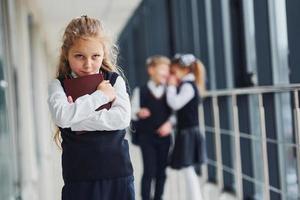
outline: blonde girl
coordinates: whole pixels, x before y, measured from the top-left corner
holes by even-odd
[[[128,142],[124,139],[125,133],[125,128],[129,125],[131,112],[129,98],[123,78],[119,75],[116,63],[117,52],[105,32],[100,21],[83,15],[82,17],[73,19],[67,26],[64,32],[56,79],[51,82],[49,86],[49,96],[48,101],[50,112],[55,123],[59,128],[55,138],[61,138],[62,156],[62,167],[64,184],[62,191],[62,200],[134,200],[133,172],[128,149]],[[98,73],[102,73],[105,79],[98,85],[97,89],[94,93],[80,97],[74,101],[71,96],[67,97],[64,91],[63,80],[66,78],[73,78],[85,76]],[[109,110],[105,109],[98,111],[94,111],[100,106],[108,103],[112,101],[112,105]],[[84,134],[77,134],[79,131]]]

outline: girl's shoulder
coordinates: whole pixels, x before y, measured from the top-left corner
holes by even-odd
[[[102,74],[103,72],[103,77],[105,80],[109,80],[112,85],[114,85],[119,76],[120,75],[116,72],[110,71],[103,71]]]
[[[187,80],[185,80],[181,82],[180,83],[178,87],[188,87],[192,86],[194,88],[195,85],[196,87],[196,83],[193,81]]]
[[[50,94],[55,93],[59,91],[63,91],[63,88],[61,83],[57,78],[52,80],[51,80],[48,85],[48,94]]]
[[[57,78],[50,80],[49,85],[48,83],[49,87],[52,86],[57,86],[61,85],[61,81]]]
[[[111,72],[111,77],[110,79],[106,79],[106,80],[110,80],[111,85],[115,88],[118,89],[126,90],[126,91],[130,96],[131,94],[131,90],[128,82],[126,78],[119,74],[115,72]]]

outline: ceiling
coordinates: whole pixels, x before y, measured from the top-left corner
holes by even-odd
[[[135,9],[139,4],[142,0],[74,0],[34,0],[35,7],[42,22],[43,30],[45,34],[46,42],[51,55],[57,57],[60,44],[62,36],[64,29],[68,23],[72,18],[78,17],[82,15],[86,15],[100,19],[104,24],[105,27],[112,33],[112,37],[116,39],[118,35]]]

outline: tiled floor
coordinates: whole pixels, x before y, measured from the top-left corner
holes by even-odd
[[[165,188],[164,200],[187,200],[185,196],[185,191],[184,178],[181,172],[168,168],[167,171],[167,179],[166,183]],[[141,200],[140,193],[140,185],[141,177],[143,170],[143,168],[141,154],[139,147],[132,145],[130,147],[130,153],[134,169],[135,182],[136,196],[136,200]]]

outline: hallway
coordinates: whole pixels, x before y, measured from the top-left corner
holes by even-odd
[[[208,162],[202,167],[200,180],[204,200],[254,199],[259,200],[300,200],[300,75],[300,23],[300,0],[127,0],[64,0],[0,0],[0,200],[61,200],[61,189],[63,184],[61,172],[61,152],[52,139],[56,128],[51,119],[47,103],[49,83],[55,76],[63,31],[67,23],[73,18],[87,15],[102,20],[120,51],[118,64],[124,72],[131,90],[137,86],[145,84],[148,75],[145,69],[145,60],[150,56],[158,54],[173,57],[175,53],[192,53],[204,63],[207,71],[207,94],[199,108],[202,133],[205,137]],[[169,169],[165,192],[165,200],[187,200],[182,173]],[[130,145],[130,152],[134,167],[136,194],[137,200],[140,200],[140,182],[142,171],[141,151],[137,146]]]

